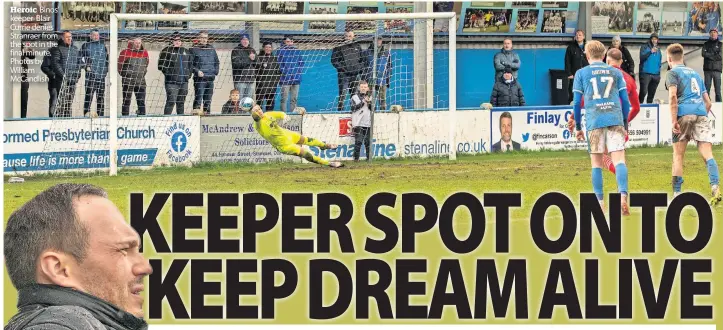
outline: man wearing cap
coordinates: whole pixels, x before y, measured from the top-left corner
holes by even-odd
[[[302,75],[304,67],[304,60],[301,51],[294,46],[294,39],[290,36],[286,36],[282,47],[277,50],[277,57],[281,73],[280,81],[281,87],[281,111],[286,113],[289,108],[292,112],[296,108],[300,84],[302,80]],[[287,103],[290,103],[290,107],[287,108]]]
[[[652,33],[649,42],[641,47],[640,52],[639,79],[640,84],[639,101],[641,104],[646,103],[652,103],[658,86],[660,81],[660,69],[662,62],[662,57],[658,43],[659,38],[657,33]],[[647,94],[647,102],[645,102],[646,98]]]
[[[190,50],[193,55],[192,69],[194,74],[194,89],[195,95],[193,105],[194,112],[202,110],[205,114],[209,114],[214,88],[214,81],[219,72],[219,58],[214,46],[208,43],[209,37],[207,31],[200,31],[198,39],[198,44]]]
[[[177,114],[184,114],[184,105],[186,97],[188,93],[188,82],[192,74],[192,70],[193,56],[189,50],[184,47],[180,34],[176,32],[172,35],[171,45],[163,48],[160,54],[158,64],[158,70],[163,73],[165,81],[166,101],[164,109],[164,114],[168,115],[173,113],[174,106]]]
[[[232,54],[231,56],[234,87],[240,92],[240,98],[249,97],[254,98],[254,93],[256,86],[256,51],[250,46],[250,42],[248,34],[242,34],[240,44],[232,50]]]
[[[703,72],[704,70],[704,82],[706,89],[710,92],[715,90],[715,98],[716,102],[721,102],[721,76],[722,72],[721,41],[718,40],[718,32],[715,28],[710,31],[710,39],[705,42],[702,49],[702,56],[704,59]],[[713,83],[714,90],[711,89],[711,79]]]

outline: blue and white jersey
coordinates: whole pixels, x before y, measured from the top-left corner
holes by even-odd
[[[683,65],[677,65],[667,72],[666,81],[666,87],[669,88],[674,85],[677,89],[678,109],[678,117],[689,115],[707,116],[707,112],[703,98],[703,94],[707,92],[703,80],[697,72]]]
[[[621,100],[619,94],[621,90],[627,93],[627,89],[625,81],[621,71],[607,64],[600,62],[594,62],[576,72],[573,84],[573,93],[578,93],[582,94],[585,108],[586,126],[586,130],[590,130],[607,127],[624,125],[624,118]]]

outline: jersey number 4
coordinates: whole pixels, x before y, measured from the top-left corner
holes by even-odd
[[[608,76],[604,76],[600,78],[601,82],[606,84],[605,86],[604,95],[601,96],[599,93],[598,83],[596,78],[591,78],[590,80],[593,90],[592,99],[596,100],[597,99],[605,98],[607,99],[610,95],[612,87],[614,81],[613,77]]]
[[[691,88],[692,92],[699,96],[701,95],[700,87],[696,79],[695,78],[691,78]]]

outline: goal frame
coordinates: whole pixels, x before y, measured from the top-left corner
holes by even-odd
[[[137,20],[152,21],[243,21],[247,23],[266,21],[305,21],[309,20],[322,21],[359,21],[433,19],[448,19],[450,28],[456,26],[456,12],[426,12],[424,13],[407,13],[403,14],[393,13],[359,14],[303,14],[281,15],[251,14],[239,14],[227,15],[205,14],[188,15],[184,14],[141,14],[111,13],[110,18],[110,24],[109,77],[110,81],[109,106],[109,174],[114,177],[118,172],[118,138],[117,134],[118,122],[118,94],[119,74],[117,70],[119,51],[119,21]],[[450,146],[448,156],[450,160],[456,160],[455,126],[456,112],[456,30],[450,29],[448,36],[449,104],[448,115],[449,131],[448,142]],[[427,46],[427,56],[432,55],[433,39],[433,33],[429,30],[425,35]],[[425,104],[429,107],[429,100],[432,94],[428,84]],[[431,72],[427,72],[427,77],[433,76]],[[430,28],[429,20],[426,27]],[[433,59],[428,62],[433,64]]]

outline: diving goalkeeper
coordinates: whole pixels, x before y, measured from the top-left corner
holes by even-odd
[[[303,136],[296,132],[285,129],[278,123],[286,118],[286,112],[271,111],[264,113],[259,105],[254,105],[251,111],[251,115],[254,120],[254,127],[261,137],[270,143],[275,149],[284,154],[298,156],[311,162],[336,168],[344,166],[341,162],[330,162],[315,155],[310,151],[302,147],[303,145],[314,146],[322,150],[329,149],[335,149],[337,146],[333,144],[328,144],[322,141],[312,138]]]

